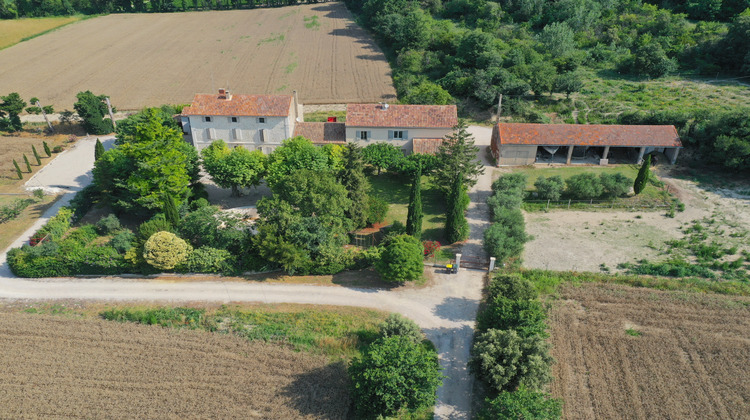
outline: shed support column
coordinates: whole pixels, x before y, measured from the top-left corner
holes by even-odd
[[[574,146],[572,145],[570,146],[569,146],[567,155],[566,164],[571,164],[572,156],[574,148]]]
[[[608,154],[610,149],[610,146],[605,146],[603,154],[602,159],[606,159],[608,158]]]
[[[639,154],[636,163],[638,164],[642,163],[645,153],[646,147],[641,147],[639,151]]]
[[[675,148],[674,147],[672,156],[670,158],[670,162],[673,166],[676,162],[676,160],[678,156],[679,150],[679,148]]]

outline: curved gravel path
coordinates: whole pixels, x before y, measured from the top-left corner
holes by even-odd
[[[252,282],[202,281],[180,282],[178,278],[171,280],[130,279],[117,277],[86,278],[20,279],[13,276],[6,263],[6,252],[0,253],[0,299],[13,300],[45,300],[68,299],[107,301],[156,301],[177,303],[189,301],[291,303],[338,305],[369,307],[400,313],[416,321],[438,350],[445,380],[439,389],[435,417],[442,419],[467,419],[471,417],[471,399],[472,379],[466,368],[485,272],[462,270],[457,274],[434,273],[432,285],[424,288],[404,288],[385,290],[336,286],[329,287],[306,285],[266,284]],[[84,161],[89,154],[93,156],[94,139],[80,141],[75,148],[59,156],[34,182],[34,186],[64,186],[65,190],[76,191],[89,183],[91,163]],[[472,229],[471,237],[464,246],[464,254],[481,255],[481,234],[487,226],[487,211],[484,201],[489,192],[493,169],[489,167],[470,193],[472,201],[467,215]],[[61,199],[31,228],[13,246],[19,246],[34,232],[72,198],[72,191]],[[485,152],[483,147],[478,158],[483,158]],[[63,185],[61,180],[73,180]]]

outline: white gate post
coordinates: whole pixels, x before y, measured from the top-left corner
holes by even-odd
[[[455,270],[457,273],[460,269],[460,263],[462,254],[458,253],[460,254],[456,254],[456,270]]]
[[[494,270],[495,266],[496,258],[494,257],[490,257],[489,270],[490,272]]]

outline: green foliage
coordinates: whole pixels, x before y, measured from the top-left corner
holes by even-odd
[[[246,244],[248,237],[241,220],[237,215],[221,212],[218,207],[207,205],[199,208],[185,215],[177,227],[180,236],[191,243],[194,248],[208,247],[227,250],[236,255],[242,255],[246,249]]]
[[[546,178],[543,176],[539,176],[534,183],[539,199],[546,200],[551,200],[555,201],[560,199],[564,186],[564,182],[561,176],[553,176]]]
[[[477,327],[479,331],[485,331],[491,329],[508,330],[513,329],[522,337],[538,335],[546,338],[546,313],[541,303],[536,299],[537,295],[530,282],[516,276],[501,275],[496,277],[492,280],[484,307],[477,317]]]
[[[424,339],[424,335],[419,327],[415,322],[408,318],[404,317],[397,313],[391,313],[381,325],[380,323],[380,333],[381,337],[386,337],[401,336],[406,337],[417,343],[421,343]]]
[[[525,224],[509,224],[498,222],[491,225],[484,233],[484,240],[483,245],[486,252],[491,256],[495,257],[498,262],[502,263],[512,258],[520,256],[523,251],[525,242],[529,239],[525,232]],[[511,210],[520,214],[520,210]]]
[[[565,93],[568,99],[572,93],[581,91],[584,85],[582,76],[577,72],[573,71],[569,71],[558,75],[554,83],[554,90],[558,92]]]
[[[4,223],[17,217],[25,209],[35,201],[27,198],[25,199],[17,199],[13,200],[10,204],[0,206],[0,224]],[[40,190],[34,190],[37,191],[42,191]]]
[[[603,191],[602,195],[605,197],[619,197],[627,195],[634,181],[620,173],[603,173],[599,176]]]
[[[162,201],[163,199],[163,205],[162,210],[165,216],[165,219],[173,226],[178,226],[180,221],[180,217],[174,199],[168,195],[164,195]]]
[[[95,152],[94,157],[95,161],[99,160],[99,158],[103,155],[105,151],[104,147],[99,138],[98,137],[95,146]]]
[[[600,197],[604,190],[600,179],[594,173],[581,173],[566,179],[566,194],[572,198],[584,200],[587,199],[594,199]]]
[[[379,339],[370,345],[359,358],[355,358],[348,367],[352,382],[351,393],[355,409],[360,417],[392,416],[402,410],[413,411],[434,404],[436,391],[441,382],[441,377],[436,353],[415,342],[408,337],[394,336]]]
[[[159,308],[139,310],[126,308],[127,309],[109,309],[101,312],[99,316],[105,320],[121,322],[130,322],[151,325],[158,325],[164,327],[198,329],[204,321],[205,317],[205,310],[201,309],[185,308]]]
[[[170,232],[162,231],[154,234],[144,243],[143,257],[146,262],[155,268],[161,270],[170,270],[179,264],[186,260],[192,249],[186,242]]]
[[[438,163],[433,173],[434,183],[448,196],[451,191],[456,191],[454,179],[459,179],[461,188],[468,190],[476,184],[477,177],[484,172],[483,164],[475,158],[479,150],[475,145],[473,137],[467,130],[467,123],[463,120],[459,120],[458,124],[453,128],[453,132],[446,137],[440,147],[437,156]]]
[[[49,146],[46,141],[43,141],[43,148],[47,157],[51,157],[51,151]]]
[[[404,158],[403,153],[400,149],[388,143],[384,143],[374,143],[367,146],[362,150],[362,155],[364,162],[374,166],[377,170],[377,174],[379,175],[382,169],[389,170],[396,167],[400,161]]]
[[[542,392],[530,391],[523,387],[519,387],[517,391],[509,392],[505,391],[493,398],[486,398],[484,406],[477,418],[481,420],[549,420],[560,419],[562,412],[562,402]]]
[[[469,235],[469,226],[464,213],[469,204],[467,199],[468,197],[465,187],[461,182],[461,177],[457,176],[451,184],[453,189],[449,192],[447,203],[447,210],[445,228],[445,235],[449,243],[459,242],[465,240]]]
[[[77,101],[74,105],[74,109],[82,120],[82,124],[87,133],[97,135],[111,133],[113,129],[112,121],[104,118],[108,111],[105,100],[108,95],[102,95],[96,96],[89,90],[84,92],[80,92],[76,95]]]
[[[123,254],[130,250],[134,245],[136,238],[135,234],[129,230],[123,230],[125,231],[120,231],[114,235],[110,241],[109,245],[111,246],[120,253]]]
[[[31,168],[30,163],[26,154],[23,154],[24,162],[25,163],[27,172],[31,173],[32,172]]]
[[[470,370],[497,392],[508,391],[513,391],[522,386],[530,390],[539,391],[551,380],[550,367],[553,360],[548,354],[549,345],[544,338],[538,335],[523,337],[513,330],[504,330],[490,329],[477,337],[471,351],[471,357],[469,363]]]
[[[634,181],[633,188],[636,195],[640,194],[646,187],[650,177],[651,177],[650,172],[651,159],[651,155],[647,155],[645,160],[644,160]]]
[[[32,153],[36,161],[37,166],[41,165],[41,159],[34,145],[32,145]]]
[[[632,65],[632,71],[637,74],[646,75],[655,78],[661,77],[675,71],[677,67],[677,63],[675,59],[670,59],[660,44],[650,40],[645,42],[635,50]]]
[[[368,197],[367,219],[366,221],[368,225],[373,225],[373,224],[382,222],[385,218],[388,212],[389,204],[385,201],[373,196]]]
[[[192,250],[185,261],[178,266],[175,270],[192,273],[208,273],[227,274],[234,271],[235,257],[228,251],[224,249],[218,249],[205,246]]]
[[[421,175],[422,177],[421,167],[418,168],[413,177],[409,200],[406,227],[407,234],[411,235],[418,239],[421,239],[422,233],[422,224],[423,214],[421,194]]]
[[[18,93],[14,92],[4,96],[0,96],[0,123],[0,131],[18,132],[24,127],[19,116],[26,104],[22,99]]]
[[[339,182],[347,189],[347,196],[351,203],[350,207],[346,210],[346,215],[352,222],[354,228],[361,228],[366,226],[368,222],[370,198],[369,199],[370,184],[364,173],[364,166],[362,154],[362,149],[353,143],[348,143],[343,150],[342,161],[343,159],[343,166],[338,175]]]
[[[162,231],[172,231],[172,227],[170,223],[166,220],[163,214],[159,214],[151,219],[141,224],[138,229],[138,238],[141,243],[145,243],[148,239],[156,233]]]
[[[310,216],[315,215],[324,219],[335,218],[343,221],[351,206],[351,201],[348,197],[348,192],[344,186],[340,184],[331,172],[301,169],[276,181],[272,189],[276,197],[287,202],[297,209],[304,216]]]
[[[14,159],[13,158],[13,163],[15,170],[19,180],[24,178],[23,177],[23,176],[20,168],[16,160]]]
[[[526,177],[523,173],[516,172],[502,176],[493,182],[492,187],[493,194],[487,200],[490,211],[490,217],[493,223],[484,233],[483,247],[488,254],[496,258],[498,263],[502,264],[509,260],[521,256],[525,242],[529,239],[525,232],[525,223],[520,210],[520,206],[525,193]]]
[[[266,180],[270,188],[274,189],[277,183],[288,175],[293,174],[300,170],[305,169],[313,171],[330,171],[332,168],[331,162],[325,149],[314,146],[311,141],[300,136],[285,140],[281,146],[276,148],[273,153],[269,156]]]
[[[242,147],[236,147],[230,150],[223,140],[216,140],[201,152],[204,167],[216,184],[223,188],[232,188],[232,196],[240,196],[239,188],[246,188],[259,185],[266,173],[267,163],[267,157],[260,150],[250,151]]]
[[[397,283],[402,283],[415,280],[422,278],[424,268],[423,265],[422,245],[420,241],[411,236],[403,234],[391,237],[387,240],[383,248],[380,259],[375,265],[377,271],[385,281]]]
[[[96,228],[99,234],[103,235],[107,235],[111,234],[120,229],[121,225],[119,220],[114,214],[110,214],[105,217],[100,219],[96,224]]]

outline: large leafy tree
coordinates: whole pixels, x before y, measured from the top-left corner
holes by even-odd
[[[164,197],[168,196],[174,198],[178,207],[186,200],[190,182],[189,165],[190,157],[183,151],[185,144],[179,131],[162,125],[157,118],[148,118],[143,122],[139,123],[131,133],[118,138],[119,146],[104,153],[95,164],[94,173],[94,184],[99,192],[101,200],[111,205],[119,212],[135,212],[144,215],[151,214],[165,207]]]
[[[354,359],[348,369],[352,380],[352,397],[359,416],[365,418],[381,416],[387,417],[395,415],[401,410],[413,411],[434,404],[436,397],[436,391],[442,380],[436,353],[406,336],[396,336],[379,338],[367,348],[361,357]]]
[[[477,160],[478,147],[474,146],[474,139],[467,129],[467,123],[463,120],[459,120],[458,124],[453,129],[453,133],[447,136],[444,140],[437,155],[438,163],[433,173],[435,183],[446,195],[450,192],[456,178],[459,178],[462,186],[467,189],[476,184],[477,177],[485,171],[481,162]]]
[[[355,144],[349,143],[343,150],[343,166],[339,173],[338,179],[342,185],[346,188],[351,205],[346,213],[347,217],[351,220],[355,228],[360,228],[366,226],[369,213],[369,198],[370,184],[364,173],[364,165],[362,157],[362,149]]]
[[[96,95],[89,91],[84,92],[80,92],[76,95],[77,101],[74,105],[74,109],[82,120],[82,124],[87,133],[94,134],[106,134],[113,131],[112,121],[103,117],[108,113],[107,106],[105,102],[107,95]]]
[[[250,151],[240,146],[230,150],[223,140],[217,140],[202,151],[203,165],[213,181],[223,188],[232,188],[232,196],[240,196],[240,189],[259,185],[266,173],[267,157],[260,150]]]
[[[416,280],[422,277],[424,268],[423,265],[423,249],[420,241],[412,236],[406,235],[399,235],[389,239],[386,243],[381,254],[380,260],[376,262],[375,267],[383,279],[390,282],[401,283]]]
[[[377,169],[377,174],[379,175],[383,169],[389,170],[392,168],[397,166],[404,158],[403,152],[398,148],[388,143],[375,143],[367,146],[363,149],[362,153],[364,161]]]
[[[331,157],[326,149],[314,146],[311,141],[301,136],[298,136],[293,138],[285,140],[280,147],[276,148],[269,157],[266,181],[272,189],[282,178],[299,170],[305,169],[317,171],[331,171]]]
[[[0,122],[0,130],[5,131],[17,131],[21,130],[23,126],[21,121],[19,115],[23,110],[26,105],[18,93],[14,92],[6,96],[0,96]]]

